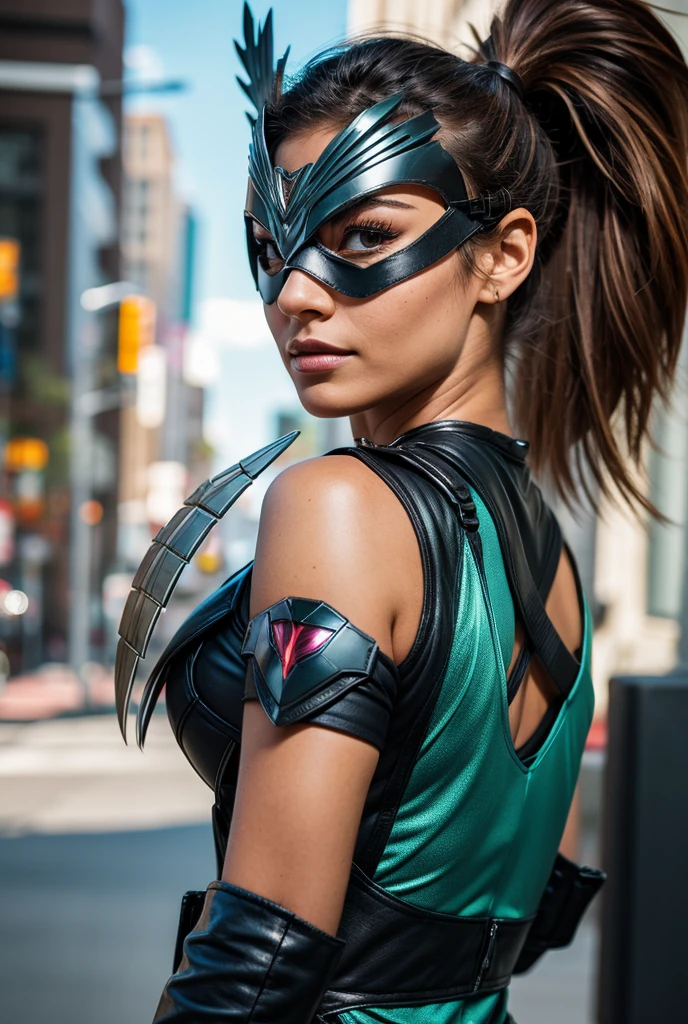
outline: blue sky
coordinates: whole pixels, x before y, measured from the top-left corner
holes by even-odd
[[[244,111],[250,108],[234,78],[241,69],[231,40],[241,34],[243,0],[125,0],[127,15],[126,46],[139,65],[141,78],[162,73],[166,79],[182,79],[190,84],[185,94],[133,96],[127,100],[127,109],[162,112],[168,119],[177,160],[177,178],[181,193],[191,201],[200,218],[199,253],[196,284],[196,300],[219,296],[247,299],[256,295],[245,256],[242,213],[246,187],[246,167],[249,130]],[[293,69],[324,46],[343,37],[346,29],[346,0],[273,0],[276,52],[281,54],[288,44],[292,47],[289,68]],[[270,5],[264,0],[254,0],[253,14],[262,21]]]

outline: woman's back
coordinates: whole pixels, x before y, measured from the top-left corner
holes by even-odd
[[[402,900],[429,911],[463,916],[522,919],[535,914],[555,857],[573,794],[594,705],[590,672],[591,622],[582,594],[573,593],[584,622],[579,671],[569,697],[559,707],[555,701],[525,745],[516,750],[509,722],[509,707],[518,693],[512,683],[525,671],[516,658],[508,683],[507,674],[514,650],[517,618],[495,523],[477,490],[472,489],[481,546],[472,543],[457,516],[456,527],[461,571],[456,574],[457,594],[455,629],[446,637],[447,658],[432,713],[383,851],[373,875],[375,883]],[[476,444],[467,454],[479,475],[480,448],[492,454],[491,464],[508,477],[522,500],[519,520],[508,524],[509,535],[515,526],[528,543],[532,570],[546,602],[559,561],[558,532],[542,500],[533,502],[534,487],[524,461],[527,447],[493,431],[458,423],[432,424],[404,436],[399,443],[407,445],[415,439],[427,445],[439,440],[449,452],[462,449],[462,428]],[[464,1000],[409,1009],[353,1011],[341,1017],[346,1022],[386,1021],[449,1024],[463,1020]],[[427,546],[425,576],[451,573],[452,548],[445,535],[426,528]],[[499,994],[471,999],[471,1021],[498,1021],[505,997]],[[421,622],[416,657],[422,659],[424,639]],[[396,473],[396,488],[404,488],[404,477]]]

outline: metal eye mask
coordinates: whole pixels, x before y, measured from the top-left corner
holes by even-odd
[[[270,98],[274,100],[282,78],[286,53],[272,73],[272,22],[270,14],[254,43],[253,20],[246,6],[244,12],[245,47],[236,46],[251,83],[239,82],[258,110],[249,151],[249,181],[245,215],[249,259],[254,279],[264,303],[275,302],[291,269],[299,269],[343,295],[363,299],[405,280],[446,256],[475,234],[496,224],[511,209],[511,197],[505,189],[496,195],[469,200],[462,175],[452,156],[433,137],[440,127],[430,110],[399,123],[392,121],[405,96],[397,94],[379,102],[361,113],[329,143],[317,160],[290,173],[272,164],[264,135],[265,105]],[[430,187],[442,197],[448,209],[424,234],[402,249],[366,267],[352,263],[323,246],[315,234],[329,220],[382,189],[401,184],[416,184]],[[254,219],[269,232],[284,263],[280,271],[269,275],[260,261],[260,247],[253,234]],[[268,85],[262,77],[269,67],[272,77]]]

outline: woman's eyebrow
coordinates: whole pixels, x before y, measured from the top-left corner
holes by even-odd
[[[337,224],[354,216],[354,217],[371,208],[382,207],[397,209],[418,209],[408,203],[399,200],[382,198],[378,196],[373,195],[362,199],[351,206],[333,215],[330,223]]]
[[[363,199],[354,206],[345,211],[342,215],[360,211],[373,207],[380,206],[391,208],[406,209],[415,209],[417,208],[408,203],[398,200],[385,198],[373,195]]]
[[[334,216],[332,221],[338,221],[353,214],[356,214],[373,207],[383,207],[399,209],[418,209],[411,204],[398,200],[379,197],[374,195],[365,198],[351,207]],[[265,231],[267,230],[254,219],[253,224],[255,235],[255,227],[257,226],[259,230]],[[273,237],[268,233],[263,237],[267,240]]]

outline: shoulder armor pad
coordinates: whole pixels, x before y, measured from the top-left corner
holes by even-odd
[[[126,718],[139,660],[145,656],[154,627],[169,600],[181,573],[210,531],[257,476],[275,460],[298,437],[299,431],[292,431],[213,477],[197,488],[171,520],[156,536],[136,574],[121,618],[115,668],[115,700],[120,728],[126,742]],[[142,700],[137,721],[139,746],[143,745],[146,728],[156,700]]]
[[[266,712],[275,725],[291,724],[328,705],[372,672],[378,650],[377,642],[326,603],[307,599],[291,597],[272,605],[249,622],[242,648],[242,654],[250,658],[249,666],[257,696]]]

